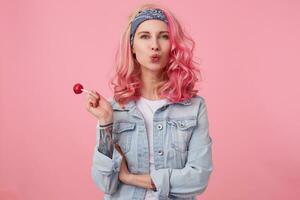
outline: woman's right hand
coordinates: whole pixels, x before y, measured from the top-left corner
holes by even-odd
[[[105,125],[113,122],[113,111],[110,103],[102,96],[97,92],[92,90],[87,94],[86,99],[86,109],[92,114],[99,120],[100,125]]]

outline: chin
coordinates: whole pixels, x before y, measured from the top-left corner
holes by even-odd
[[[164,67],[162,65],[158,64],[151,63],[151,65],[149,65],[148,69],[152,71],[159,71],[163,69]]]
[[[141,65],[144,70],[156,72],[160,71],[165,67],[161,64],[163,63],[153,63],[151,62],[144,65]]]

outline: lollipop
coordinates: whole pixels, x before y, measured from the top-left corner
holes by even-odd
[[[73,86],[73,90],[75,94],[79,94],[83,92],[81,91],[87,92],[85,93],[89,93],[89,91],[84,89],[82,85],[79,83],[78,83]]]

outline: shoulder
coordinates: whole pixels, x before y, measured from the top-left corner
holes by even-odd
[[[133,102],[132,100],[128,102],[124,105],[122,107],[113,97],[109,97],[111,98],[108,98],[108,100],[110,103],[114,111],[115,110],[122,110],[122,112],[125,108],[125,110],[129,110],[134,104],[134,100]]]
[[[196,95],[190,99],[192,100],[201,102],[205,102],[205,98],[204,97],[199,95]]]
[[[206,101],[205,97],[198,95],[195,96],[190,99],[192,103],[193,104],[191,104],[194,109],[197,110],[197,114],[198,116],[204,114],[202,113],[206,113],[207,112],[207,108]]]
[[[193,105],[197,105],[198,107],[202,107],[201,106],[206,104],[206,101],[204,97],[199,95],[195,95],[195,96],[189,99]]]

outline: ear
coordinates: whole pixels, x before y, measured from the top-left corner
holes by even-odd
[[[132,47],[131,49],[133,54],[135,54],[135,49]]]

